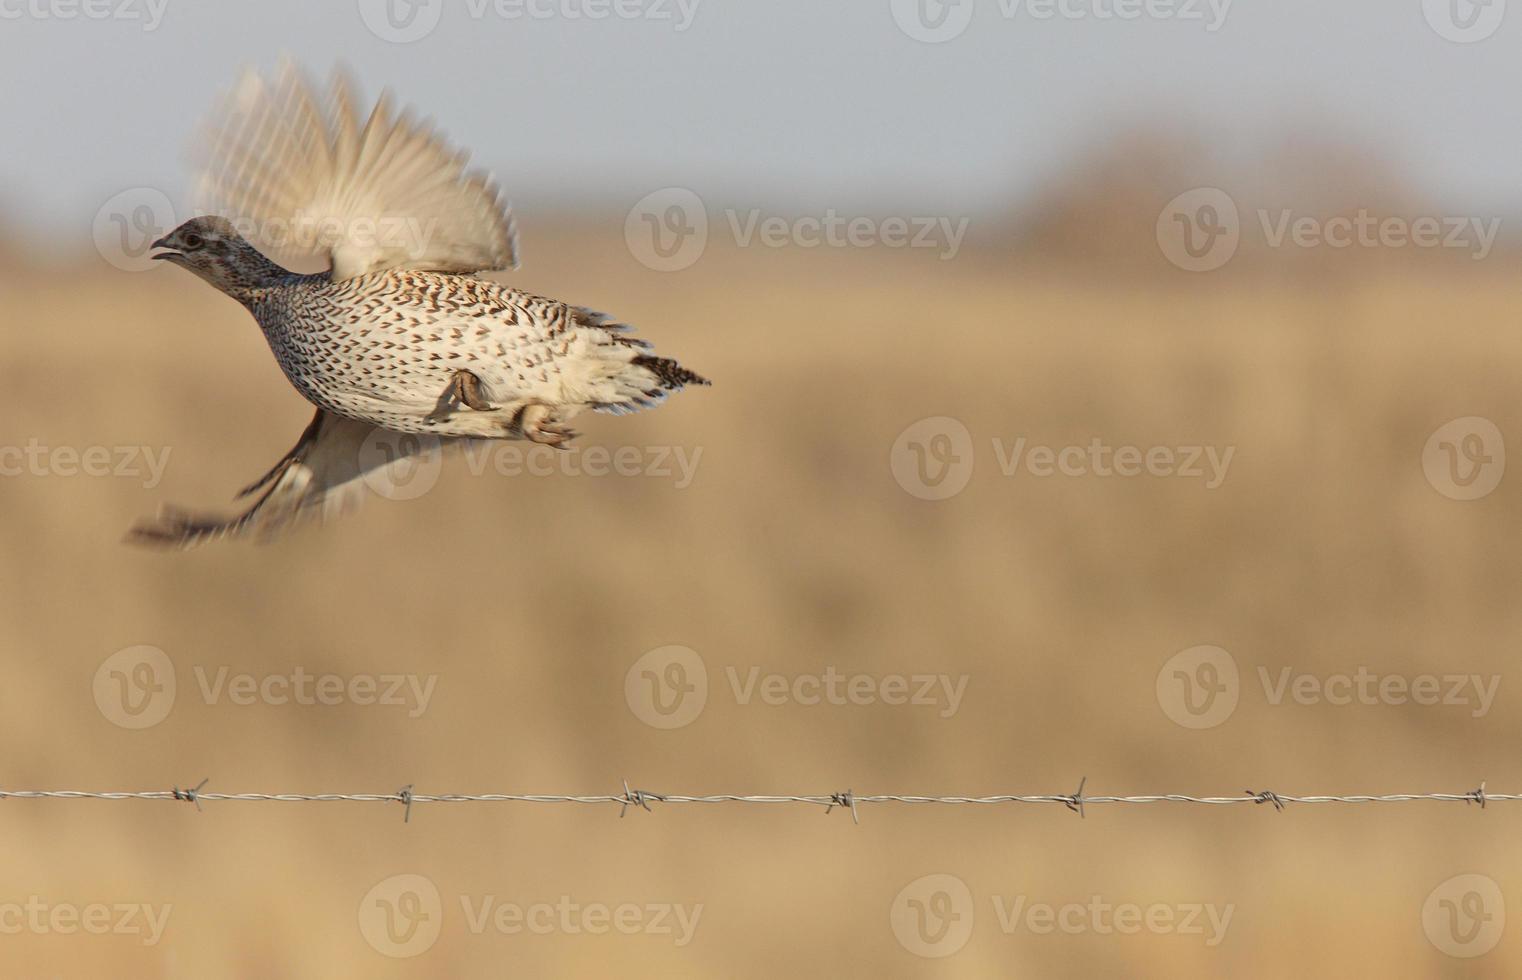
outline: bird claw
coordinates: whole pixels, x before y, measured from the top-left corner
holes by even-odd
[[[518,421],[519,427],[524,437],[534,443],[558,449],[566,449],[570,441],[577,437],[579,433],[554,417],[554,410],[548,406],[537,404],[526,407],[522,412]]]
[[[440,396],[433,412],[426,417],[427,422],[439,422],[445,420],[462,406],[481,412],[493,411],[494,407],[484,397],[481,391],[480,380],[475,374],[467,370],[462,369],[456,371],[449,384]]]

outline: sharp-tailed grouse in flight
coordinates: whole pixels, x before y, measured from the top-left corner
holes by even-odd
[[[242,493],[256,498],[245,512],[224,519],[169,509],[133,530],[139,541],[187,546],[220,536],[268,536],[307,516],[332,516],[364,496],[366,476],[413,463],[400,453],[420,451],[427,440],[387,438],[387,433],[416,433],[443,438],[525,439],[561,448],[574,434],[565,423],[583,410],[619,413],[648,407],[684,385],[708,383],[674,361],[659,357],[604,315],[476,277],[517,265],[514,220],[488,177],[466,170],[466,158],[406,111],[396,117],[385,95],[362,124],[346,77],[337,74],[324,108],[298,69],[285,64],[270,82],[251,75],[243,80],[213,122],[207,141],[198,202],[215,215],[192,219],[155,243],[158,258],[183,267],[241,303],[255,317],[288,381],[318,410],[298,443],[269,473]],[[291,272],[265,255],[250,239],[277,255],[325,254],[331,268],[315,275]]]

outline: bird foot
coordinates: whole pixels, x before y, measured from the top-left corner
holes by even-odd
[[[470,371],[461,369],[457,371],[440,397],[434,410],[426,419],[431,422],[440,422],[463,406],[476,411],[487,412],[495,409],[482,395],[479,378]]]
[[[518,426],[526,439],[536,443],[558,449],[566,449],[570,441],[576,437],[578,433],[556,417],[552,408],[541,404],[530,404],[519,413]]]

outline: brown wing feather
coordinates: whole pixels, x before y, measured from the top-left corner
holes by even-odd
[[[156,518],[139,522],[128,535],[131,543],[187,549],[216,539],[251,537],[268,539],[309,520],[330,520],[353,511],[370,492],[367,480],[394,474],[396,469],[412,465],[411,457],[436,448],[436,443],[411,437],[375,438],[379,428],[319,410],[296,445],[263,477],[242,491],[240,497],[260,493],[252,505],[238,515],[208,515],[166,506]]]

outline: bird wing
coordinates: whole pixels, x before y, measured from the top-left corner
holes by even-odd
[[[242,513],[232,516],[197,514],[166,506],[156,518],[139,522],[128,537],[133,543],[188,548],[219,538],[255,537],[267,540],[309,519],[330,520],[354,511],[372,489],[406,485],[401,472],[418,464],[413,458],[437,450],[438,441],[390,433],[370,425],[319,410],[297,443],[266,475],[239,493],[240,498],[259,494],[254,503]]]
[[[386,269],[404,268],[466,274],[517,268],[516,230],[511,212],[488,175],[466,169],[468,154],[451,148],[428,124],[405,111],[395,115],[390,96],[384,93],[361,125],[353,85],[345,73],[336,70],[327,102],[321,105],[303,71],[284,61],[269,80],[249,71],[210,121],[200,147],[196,202],[203,210],[228,217],[248,240],[287,265],[326,254],[335,282]]]

